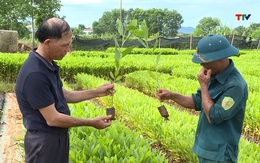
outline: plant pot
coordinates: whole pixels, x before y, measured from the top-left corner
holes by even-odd
[[[113,116],[109,119],[111,120],[115,120],[116,119],[115,116],[115,108],[113,107],[109,108],[106,108],[106,115],[111,115]]]
[[[168,119],[169,115],[168,112],[165,106],[163,105],[159,107],[158,108],[158,109],[162,117],[164,117],[165,120],[170,120]]]

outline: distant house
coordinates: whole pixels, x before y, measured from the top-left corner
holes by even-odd
[[[94,31],[90,28],[86,28],[82,31],[87,35],[91,35],[93,32]]]

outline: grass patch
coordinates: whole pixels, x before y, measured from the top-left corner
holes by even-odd
[[[0,92],[6,92],[4,93],[9,92],[14,92],[15,90],[15,83],[8,83],[1,81],[0,82]]]

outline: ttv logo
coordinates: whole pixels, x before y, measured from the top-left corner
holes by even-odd
[[[243,22],[245,19],[248,20],[250,18],[251,14],[235,14],[235,17],[236,15],[238,22],[242,16],[242,18]]]

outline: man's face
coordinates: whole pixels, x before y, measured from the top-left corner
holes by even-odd
[[[63,58],[67,53],[68,52],[70,51],[70,47],[72,40],[72,35],[70,34],[66,34],[68,35],[64,35],[61,39],[57,40],[55,39],[51,39],[50,44],[50,49],[49,49],[51,57],[54,60],[59,60],[63,59]]]

